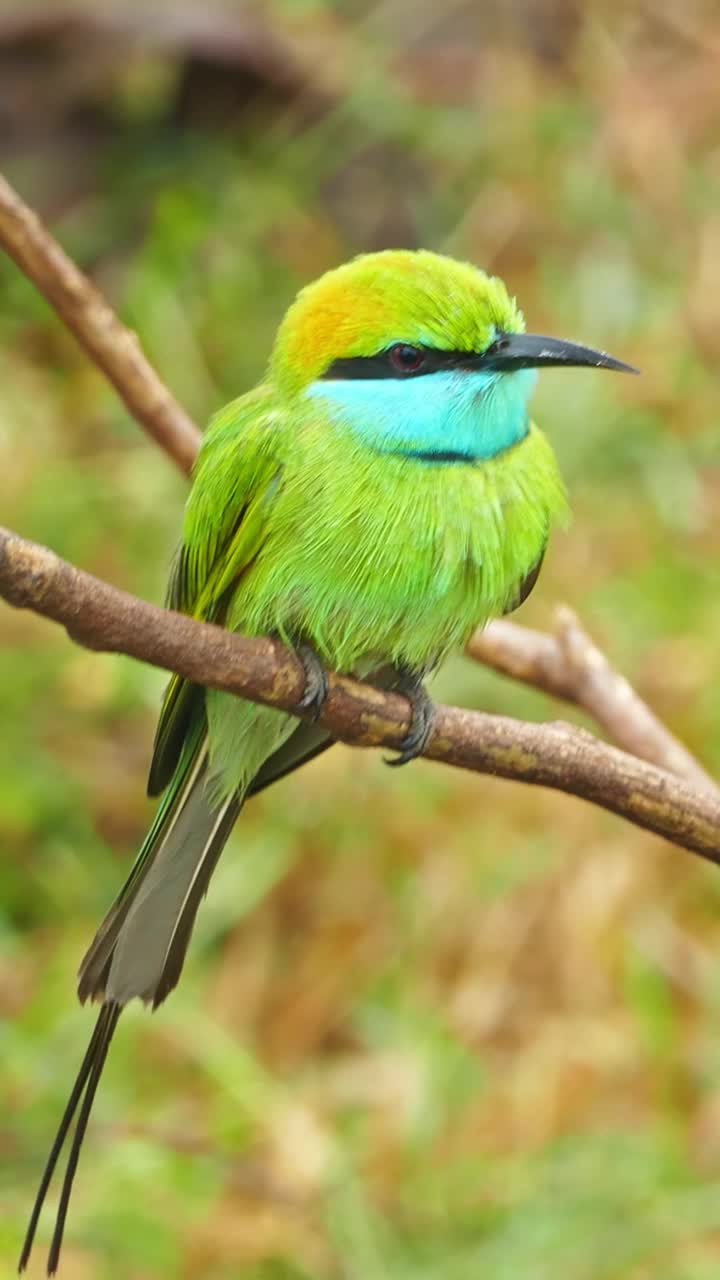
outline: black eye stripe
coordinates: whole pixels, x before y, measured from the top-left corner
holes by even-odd
[[[392,378],[405,380],[424,376],[443,369],[476,367],[479,356],[475,353],[464,351],[445,351],[432,348],[416,347],[423,356],[422,365],[416,370],[403,371],[394,365],[390,356],[392,348],[372,356],[342,358],[333,362],[321,377],[324,379],[371,379]]]
[[[638,370],[603,351],[564,339],[557,339],[541,335],[496,329],[492,343],[483,351],[440,350],[408,343],[395,343],[384,351],[368,357],[352,357],[335,360],[321,376],[326,379],[369,379],[422,377],[442,369],[482,370],[492,375],[556,366],[568,368],[579,367],[599,368],[638,374]],[[408,362],[403,354],[413,352],[418,356],[418,367],[412,367],[412,356]]]

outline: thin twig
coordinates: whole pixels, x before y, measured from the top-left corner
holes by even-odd
[[[63,625],[73,640],[93,650],[119,652],[176,672],[197,683],[222,690],[300,715],[305,679],[302,664],[290,650],[268,638],[249,639],[154,606],[122,592],[63,561],[51,552],[0,528],[0,594],[12,605],[31,609]],[[441,705],[426,757],[469,770],[550,787],[577,795],[714,862],[720,862],[720,800],[714,795],[694,789],[675,777],[599,741],[586,731],[563,723],[530,724]],[[407,699],[337,675],[329,677],[329,696],[319,721],[334,737],[355,745],[398,748],[410,725]]]
[[[52,305],[90,356],[113,384],[131,413],[185,472],[190,472],[200,443],[200,433],[190,418],[174,398],[144,356],[137,336],[120,322],[101,294],[65,253],[29,207],[0,174],[0,244]]]
[[[585,709],[621,748],[702,788],[720,794],[717,784],[685,746],[663,724],[624,677],[614,669],[586,632],[575,613],[565,605],[556,612],[556,635],[550,635],[529,629],[504,619],[492,623],[486,630],[476,632],[466,648],[470,657],[504,674]]]

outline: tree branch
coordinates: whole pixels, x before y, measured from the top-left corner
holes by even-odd
[[[122,325],[98,291],[77,268],[9,184],[0,175],[0,243],[56,309],[94,361],[112,381],[130,411],[183,470],[190,472],[201,439],[198,429],[168,391],[142,353],[136,336]],[[625,750],[718,796],[720,791],[696,759],[675,739],[587,636],[574,614],[561,612],[557,636],[549,636],[501,619],[473,637],[467,650],[473,658],[501,672],[585,708]],[[103,590],[110,593],[106,621],[110,630],[104,636],[101,628],[84,634],[81,620],[56,615],[77,639],[90,647],[115,649],[175,670],[174,662],[189,660],[190,649],[201,664],[192,678],[212,684],[212,679],[204,679],[197,624],[184,638],[179,650],[158,650],[155,658],[145,652],[142,641],[137,653],[130,646],[133,638],[121,629],[117,645],[113,642],[120,601],[130,601],[133,607],[151,608],[97,582],[94,602],[99,607]],[[506,751],[516,745],[522,755],[524,734],[536,734],[535,727],[503,720],[513,730]],[[571,785],[543,777],[536,760],[534,777],[515,771],[502,774],[574,790]],[[15,600],[43,612],[36,600],[14,575]],[[487,760],[471,767],[502,773],[497,761]],[[235,637],[225,658],[236,663],[241,656]],[[344,734],[338,725],[336,735],[371,746],[371,739]],[[263,644],[252,640],[250,658],[258,661]],[[578,791],[598,803],[613,807],[604,798]],[[235,684],[231,691],[253,695],[253,690]],[[276,675],[293,670],[298,677],[298,668],[279,665]],[[434,742],[432,758],[442,759]],[[543,751],[551,745],[549,737],[541,743]],[[80,574],[83,584],[96,581]],[[558,726],[547,726],[547,732],[559,732]],[[50,553],[43,552],[46,572]],[[381,733],[376,742],[392,740]],[[563,725],[563,734],[576,732]],[[212,644],[218,646],[216,628]]]
[[[699,787],[720,793],[717,783],[688,750],[663,724],[624,677],[614,669],[586,632],[575,613],[565,605],[556,611],[556,635],[550,635],[523,627],[504,619],[496,621],[473,635],[466,649],[469,656],[503,674],[542,690],[557,698],[573,703],[588,711],[613,740],[626,751],[681,777]]]
[[[143,353],[137,336],[120,322],[101,294],[65,253],[31,209],[25,204],[7,181],[0,174],[0,244],[52,305],[90,356],[113,384],[131,413],[185,472],[190,472],[200,443],[200,432],[157,375]]]
[[[63,625],[72,639],[93,650],[119,652],[176,672],[192,681],[307,717],[300,707],[305,681],[302,663],[283,645],[267,638],[249,639],[141,601],[68,564],[49,551],[0,528],[0,595],[15,607],[28,608]],[[583,798],[712,861],[720,863],[720,800],[715,794],[699,791],[673,776],[594,739],[590,733],[560,722],[539,725],[442,706],[426,754],[430,759],[474,771],[554,788]],[[330,695],[319,720],[335,737],[352,745],[398,748],[409,726],[409,709],[405,697],[381,691],[348,678],[330,676]]]

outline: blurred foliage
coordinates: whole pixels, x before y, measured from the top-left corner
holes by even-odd
[[[715,871],[572,799],[417,765],[396,777],[374,756],[339,748],[249,805],[203,908],[181,988],[156,1018],[130,1008],[113,1049],[76,1186],[62,1274],[68,1280],[197,1276],[249,1280],[555,1280],[711,1280],[720,1268],[720,879]],[[260,7],[0,2],[0,163],[135,327],[171,388],[200,419],[260,377],[277,321],[298,285],[360,249],[421,244],[470,258],[505,277],[534,328],[604,346],[644,368],[639,380],[576,372],[544,374],[535,407],[561,455],[576,514],[570,534],[557,538],[523,620],[548,626],[554,602],[566,599],[664,718],[711,767],[720,768],[720,573],[718,568],[720,287],[720,15],[712,0],[385,1],[275,0]],[[4,609],[0,617],[0,826],[4,864],[0,910],[0,1270],[10,1276],[41,1167],[93,1018],[72,996],[76,963],[121,880],[152,812],[142,789],[162,677],[124,659],[82,653],[45,622]],[[0,261],[0,429],[4,523],[128,589],[158,600],[181,516],[184,482],[134,424],[25,279]],[[458,660],[438,683],[444,697],[533,718],[558,714],[548,701]]]

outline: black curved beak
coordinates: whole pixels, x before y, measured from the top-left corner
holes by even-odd
[[[477,360],[476,367],[501,371],[510,371],[528,368],[556,366],[561,367],[582,367],[601,368],[625,373],[638,374],[638,369],[617,359],[605,352],[567,340],[522,333],[500,333],[492,344]]]

